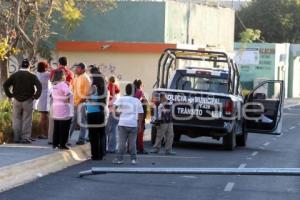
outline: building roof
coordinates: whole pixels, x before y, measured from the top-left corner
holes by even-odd
[[[56,49],[57,51],[78,52],[113,52],[134,53],[160,53],[164,51],[165,49],[170,48],[176,48],[176,44],[158,43],[150,43],[128,42],[111,42],[99,41],[95,42],[79,41],[58,41],[56,44]]]

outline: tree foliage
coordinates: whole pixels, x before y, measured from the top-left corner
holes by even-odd
[[[267,42],[272,42],[281,43],[285,42],[294,43],[300,42],[300,0],[253,0],[248,6],[244,8],[237,12],[238,20],[236,20],[236,30],[235,35],[237,40],[241,40],[241,36],[245,36],[245,34],[250,34],[249,29],[257,30],[261,30],[261,39]],[[244,30],[248,28],[248,31]],[[240,33],[245,32],[242,34]]]
[[[116,0],[40,0],[0,0],[0,60],[6,59],[11,55],[20,52],[27,55],[31,59],[35,58],[40,52],[44,55],[47,55],[46,50],[44,47],[45,43],[50,35],[55,34],[51,30],[51,26],[54,20],[53,14],[62,16],[63,21],[56,22],[63,26],[71,28],[77,25],[84,18],[83,11],[89,4],[93,4],[93,7],[100,12],[105,12],[113,9],[116,5]]]
[[[251,29],[247,28],[246,30],[240,33],[240,42],[245,43],[250,43],[255,42],[260,40],[261,35],[261,31],[256,29]]]

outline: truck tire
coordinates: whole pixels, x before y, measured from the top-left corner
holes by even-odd
[[[151,144],[154,145],[155,143],[156,138],[157,130],[155,126],[152,126],[151,129]]]
[[[174,130],[173,128],[174,136],[174,140],[173,138],[174,142],[179,142],[180,140],[181,135],[181,131],[180,130],[175,128]]]
[[[225,136],[223,138],[223,145],[225,150],[229,150],[230,151],[234,150],[234,149],[236,145],[236,140],[235,129],[235,127],[232,131]]]
[[[180,140],[181,134],[179,133],[174,132],[174,142],[179,142]]]
[[[247,142],[248,134],[249,133],[245,131],[244,123],[242,121],[241,126],[241,130],[242,130],[241,134],[237,135],[236,138],[236,142],[237,146],[245,147]]]
[[[236,136],[236,142],[237,146],[245,147],[247,142],[248,133],[243,131],[243,133],[239,135]]]

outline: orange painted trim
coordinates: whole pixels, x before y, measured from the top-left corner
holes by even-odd
[[[90,42],[70,41],[58,41],[56,44],[56,49],[57,51],[78,52],[114,52],[135,53],[159,53],[163,52],[166,48],[176,48],[176,44],[154,43],[144,43],[116,42]]]

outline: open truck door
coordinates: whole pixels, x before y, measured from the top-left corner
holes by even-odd
[[[250,92],[246,98],[245,102],[244,111],[244,128],[246,132],[251,133],[255,133],[275,135],[280,135],[282,130],[283,116],[284,91],[284,82],[280,80],[267,80],[269,81],[264,81],[257,86],[254,90]]]

